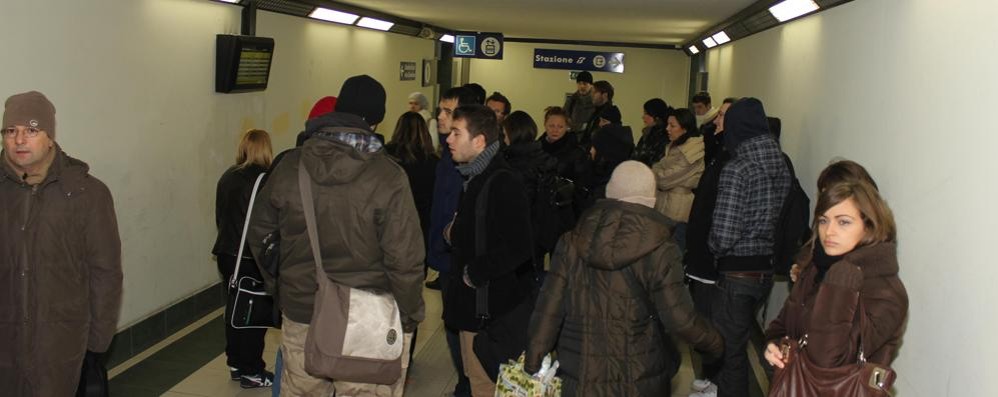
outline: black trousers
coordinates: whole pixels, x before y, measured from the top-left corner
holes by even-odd
[[[252,375],[261,373],[265,368],[265,363],[262,358],[265,343],[264,339],[267,329],[263,328],[257,329],[235,329],[226,321],[225,327],[227,366],[238,369],[241,374],[248,374]],[[229,255],[217,255],[218,269],[223,278],[223,283],[228,291],[229,282],[235,269],[236,257]],[[262,279],[255,262],[251,259],[243,259],[240,264],[240,276],[247,276]]]
[[[725,341],[725,351],[720,369],[712,381],[718,385],[718,397],[749,397],[749,377],[750,367],[747,351],[751,328],[755,326],[756,315],[772,289],[773,283],[772,279],[746,279],[726,277],[722,274],[717,282],[711,309],[712,318],[714,325]]]
[[[703,283],[699,281],[690,279],[689,282],[689,288],[696,312],[705,319],[712,321],[713,317],[711,307],[714,303],[713,300],[717,290],[716,285]],[[698,379],[714,379],[721,367],[721,361],[718,360],[712,363],[701,363],[701,372],[695,377]]]

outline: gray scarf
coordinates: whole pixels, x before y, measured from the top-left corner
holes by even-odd
[[[499,142],[498,140],[489,145],[477,156],[470,162],[458,165],[456,167],[459,172],[465,179],[463,188],[466,192],[468,185],[473,178],[483,172],[487,167],[493,158],[498,153],[499,147]]]

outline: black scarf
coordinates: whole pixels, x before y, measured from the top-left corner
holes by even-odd
[[[816,267],[817,271],[815,279],[815,284],[821,283],[826,273],[835,263],[839,262],[843,259],[844,255],[836,256],[831,256],[827,255],[819,241],[815,243],[815,247],[813,253],[813,262]]]

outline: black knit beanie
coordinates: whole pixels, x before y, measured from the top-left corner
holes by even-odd
[[[385,112],[386,94],[384,87],[375,79],[367,75],[352,76],[344,82],[338,97],[335,111],[353,114],[363,118],[371,126],[378,124],[384,119]]]

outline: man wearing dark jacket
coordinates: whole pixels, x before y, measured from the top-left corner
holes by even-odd
[[[748,396],[748,362],[746,346],[756,313],[768,295],[772,285],[775,230],[783,202],[790,190],[791,176],[777,142],[769,131],[768,122],[761,102],[754,98],[744,98],[732,104],[725,114],[723,123],[725,134],[723,144],[732,157],[721,171],[708,244],[717,264],[718,275],[713,307],[713,321],[725,339],[725,355],[720,371],[714,380],[718,387],[718,396]]]
[[[462,189],[463,180],[453,160],[446,140],[450,133],[453,113],[458,106],[476,103],[475,94],[467,88],[456,87],[443,92],[438,107],[439,111],[437,122],[441,152],[441,159],[437,162],[431,210],[427,260],[428,265],[439,272],[439,278],[426,284],[428,288],[441,289],[441,296],[446,298],[448,281],[452,276],[451,249],[444,239],[444,229],[453,220]],[[468,379],[464,372],[458,333],[456,329],[445,327],[445,335],[458,378],[454,393],[458,397],[470,396],[470,387]]]
[[[335,112],[308,121],[306,127],[309,137],[301,148],[288,153],[259,193],[253,210],[248,242],[258,264],[263,263],[263,237],[276,230],[281,235],[279,275],[276,279],[261,268],[268,291],[275,292],[284,315],[282,333],[283,372],[281,376],[281,392],[293,395],[367,395],[386,396],[401,392],[407,368],[411,335],[423,317],[422,285],[424,249],[418,216],[405,172],[384,153],[380,140],[372,132],[384,117],[385,92],[381,84],[367,75],[347,78],[342,87]],[[307,234],[298,183],[299,166],[307,170],[312,184],[322,266],[327,276],[335,282],[349,287],[391,292],[398,305],[404,332],[403,368],[400,380],[389,387],[316,378],[304,371],[304,344],[312,314],[317,287],[314,261]]]
[[[601,127],[600,120],[603,116],[603,112],[611,108],[616,108],[613,104],[614,90],[613,86],[607,81],[603,80],[594,83],[592,91],[592,101],[594,108],[593,112],[584,130],[580,131],[579,140],[580,146],[587,152],[591,145],[592,134]]]
[[[588,120],[592,117],[593,109],[592,97],[591,93],[593,86],[593,77],[591,73],[587,71],[582,71],[576,75],[577,91],[567,96],[563,108],[569,117],[570,123],[570,130],[580,132],[586,129]]]
[[[452,275],[444,302],[444,317],[446,325],[460,330],[460,342],[465,372],[471,383],[472,394],[476,397],[492,396],[495,392],[495,382],[488,373],[498,371],[498,364],[511,356],[510,351],[521,352],[526,345],[526,319],[532,309],[533,273],[530,208],[523,182],[499,153],[500,131],[493,112],[484,106],[470,105],[459,107],[455,112],[447,142],[451,153],[463,178],[463,192],[453,221],[446,232],[453,248]],[[497,348],[505,357],[490,356],[488,360],[482,360],[484,351],[479,346]],[[475,339],[479,331],[486,331],[489,339],[496,343]],[[496,328],[494,323],[505,326]]]
[[[0,215],[0,290],[5,292],[0,304],[0,387],[4,396],[71,396],[76,393],[85,356],[89,362],[107,350],[115,333],[121,303],[122,279],[120,239],[110,191],[101,181],[89,174],[87,164],[68,156],[55,141],[56,123],[54,106],[43,94],[33,91],[12,96],[6,101],[2,122],[3,153],[0,168],[0,199],[4,203]]]

